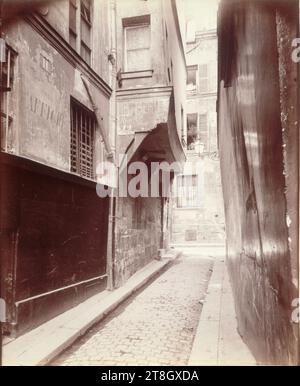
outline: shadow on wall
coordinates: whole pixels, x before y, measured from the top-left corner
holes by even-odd
[[[298,168],[298,148],[289,146],[284,142],[282,115],[287,114],[289,123],[284,127],[291,141],[298,145],[297,118],[297,108],[286,110],[286,106],[297,106],[297,66],[290,61],[286,62],[278,42],[291,40],[297,34],[299,10],[297,1],[260,1],[244,2],[229,0],[221,2],[218,23],[219,49],[219,84],[218,129],[227,236],[228,267],[234,294],[239,331],[259,362],[273,364],[294,364],[298,362],[298,326],[291,321],[293,299],[298,297],[297,270],[291,271],[298,263],[297,248],[290,249],[289,240],[292,234],[297,235],[297,217],[288,228],[285,216],[297,212],[297,173],[288,177],[285,162]],[[286,76],[280,78],[280,65]]]

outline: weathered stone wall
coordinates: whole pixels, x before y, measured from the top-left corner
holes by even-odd
[[[183,22],[177,18],[184,15],[175,11],[179,1],[171,0],[151,0],[147,1],[131,0],[120,0],[116,2],[117,26],[117,51],[119,78],[117,93],[118,125],[118,154],[124,154],[134,148],[137,133],[149,134],[148,144],[146,138],[142,154],[138,154],[135,160],[142,161],[147,156],[149,161],[161,161],[161,159],[172,159],[179,155],[172,152],[180,149],[180,161],[184,156],[183,149],[180,142],[181,135],[185,133],[185,61],[182,38],[182,32]],[[168,201],[162,209],[162,202],[160,198],[117,198],[117,205],[115,253],[114,273],[115,279],[115,286],[120,286],[134,273],[158,256],[158,249],[168,247],[169,235],[168,231],[169,211]],[[128,71],[125,64],[124,19],[142,16],[150,21],[150,30],[151,42],[149,51],[151,56],[150,67],[134,71]],[[151,140],[150,131],[156,130],[161,126],[162,132],[168,133],[168,141],[164,136]]]
[[[125,283],[128,278],[133,275],[136,271],[144,266],[158,256],[158,251],[160,247],[161,237],[161,198],[140,198],[119,198],[117,217],[116,242],[114,272],[114,278],[115,286],[118,287]]]
[[[297,187],[295,170],[298,170],[298,125],[297,118],[299,102],[296,92],[297,79],[297,65],[291,61],[291,40],[296,36],[298,25],[298,1],[255,1],[249,2],[223,1],[219,15],[219,59],[220,71],[218,123],[222,182],[224,195],[227,238],[227,261],[235,300],[239,331],[259,362],[277,364],[290,364],[298,362],[298,326],[291,321],[293,299],[298,297],[297,270],[296,236],[289,244],[289,238],[297,233],[297,222],[295,212],[298,213]]]

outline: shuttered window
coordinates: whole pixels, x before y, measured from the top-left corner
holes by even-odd
[[[208,120],[207,113],[203,113],[205,114],[199,114],[199,139],[200,141],[203,145],[204,151],[208,151],[209,144],[208,142],[209,138],[208,127]]]
[[[191,208],[200,206],[200,198],[198,188],[198,175],[182,175],[177,177],[177,208]]]
[[[199,67],[199,92],[202,93],[206,93],[217,92],[217,63],[215,62],[208,62],[210,63],[200,64]]]
[[[71,102],[71,160],[71,171],[78,174],[83,177],[94,179],[94,142],[96,125],[96,121],[94,113],[90,111],[77,102],[72,99]]]
[[[208,65],[206,64],[200,64],[199,67],[199,91],[200,93],[204,93],[209,91],[208,72]]]

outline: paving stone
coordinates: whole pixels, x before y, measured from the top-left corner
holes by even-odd
[[[172,263],[167,271],[136,295],[132,297],[114,311],[104,320],[95,326],[77,342],[57,358],[52,365],[73,365],[82,364],[101,365],[105,364],[112,365],[122,365],[127,364],[136,365],[187,365],[195,333],[199,320],[202,306],[199,302],[205,295],[213,262],[212,258],[199,257],[184,255]]]

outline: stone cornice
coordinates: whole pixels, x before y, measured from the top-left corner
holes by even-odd
[[[155,97],[166,96],[170,97],[174,88],[171,86],[160,86],[154,87],[156,86],[152,87],[145,87],[135,88],[121,89],[117,90],[116,94],[118,99],[126,98],[127,99],[131,98],[134,99],[138,99],[142,97]]]

